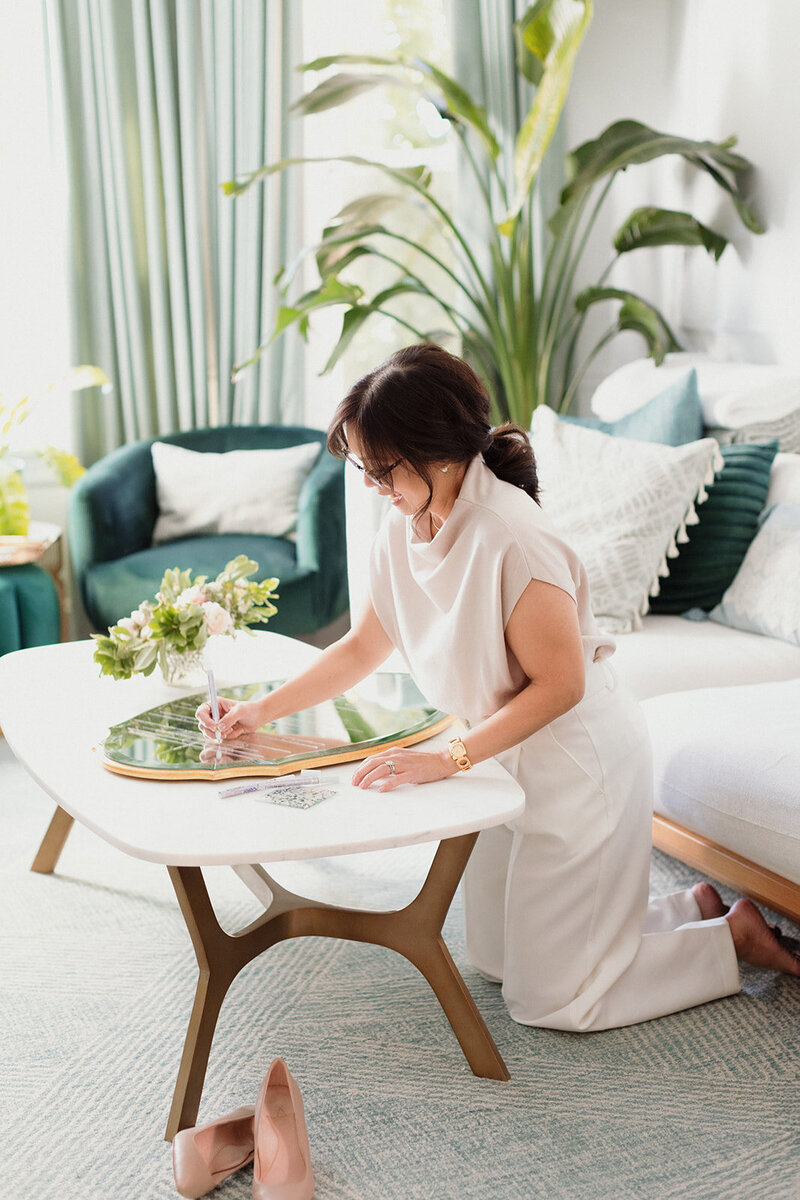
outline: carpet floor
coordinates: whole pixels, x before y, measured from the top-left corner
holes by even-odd
[[[200,1113],[201,1122],[254,1099],[272,1058],[284,1056],[303,1091],[319,1200],[796,1200],[800,1195],[800,982],[745,968],[742,994],[642,1025],[587,1036],[520,1027],[507,1017],[498,986],[481,979],[465,957],[459,898],[445,924],[448,944],[512,1074],[508,1084],[474,1078],[427,984],[405,960],[382,948],[314,938],[283,943],[246,968],[227,994],[214,1043]],[[4,1200],[160,1200],[175,1197],[170,1147],[162,1139],[197,977],[194,955],[165,868],[128,858],[81,827],[74,827],[55,874],[42,877],[28,869],[54,806],[0,742],[0,940],[0,1042],[2,1049],[0,1197]],[[425,847],[282,866],[273,874],[296,889],[332,901],[393,908],[413,897],[432,853]],[[207,879],[222,923],[232,930],[258,915],[258,903],[230,870],[213,869]],[[694,883],[700,876],[665,856],[653,853],[652,894],[663,894]],[[249,1168],[212,1193],[221,1200],[244,1200],[252,1194]],[[797,938],[800,930],[782,919],[782,928]]]

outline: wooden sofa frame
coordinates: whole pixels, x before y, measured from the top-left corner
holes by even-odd
[[[800,924],[800,886],[679,825],[656,813],[653,819],[653,843],[656,848],[718,881],[733,888],[770,909]]]

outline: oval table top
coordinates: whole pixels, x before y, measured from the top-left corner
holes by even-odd
[[[176,866],[232,865],[323,857],[435,841],[487,828],[512,819],[524,810],[524,791],[494,759],[447,779],[419,787],[405,787],[386,794],[355,788],[349,783],[355,763],[320,769],[321,782],[335,787],[336,795],[307,810],[270,805],[254,793],[221,799],[220,781],[157,781],[116,776],[103,767],[101,742],[110,726],[176,697],[176,690],[165,685],[159,674],[120,681],[101,676],[93,660],[94,642],[89,640],[27,649],[0,657],[0,726],[16,756],[59,806],[108,842],[135,857]],[[215,639],[211,659],[219,686],[289,677],[311,663],[321,651],[283,635],[262,633]],[[444,745],[453,731],[447,731],[424,745]]]

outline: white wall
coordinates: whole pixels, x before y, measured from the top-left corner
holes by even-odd
[[[633,207],[648,203],[686,209],[733,240],[717,265],[700,249],[646,251],[631,255],[616,279],[660,305],[686,347],[707,350],[719,358],[792,364],[798,360],[796,329],[800,326],[800,302],[793,265],[800,262],[800,94],[796,81],[796,47],[800,38],[800,6],[792,0],[762,0],[757,4],[732,0],[598,0],[592,26],[580,52],[565,120],[565,141],[569,148],[600,132],[610,122],[627,116],[691,138],[721,140],[734,133],[739,137],[738,150],[756,164],[753,198],[768,232],[759,238],[747,232],[720,190],[674,158],[630,169],[614,185],[583,283],[591,283],[608,260],[611,235]],[[643,342],[628,333],[606,348],[583,393],[614,367],[643,353]]]

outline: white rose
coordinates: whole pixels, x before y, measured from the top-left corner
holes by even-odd
[[[131,616],[120,619],[117,623],[120,627],[133,634],[137,633],[138,627],[133,615]]]
[[[132,613],[130,619],[137,628],[142,628],[148,625],[152,613],[152,609],[150,605],[144,602],[139,608]]]
[[[212,601],[202,604],[205,623],[210,635],[218,635],[227,633],[233,628],[233,621],[229,613],[218,603]]]
[[[206,595],[201,586],[195,585],[186,589],[180,593],[175,603],[179,607],[188,606],[192,604],[204,605],[207,599]]]

